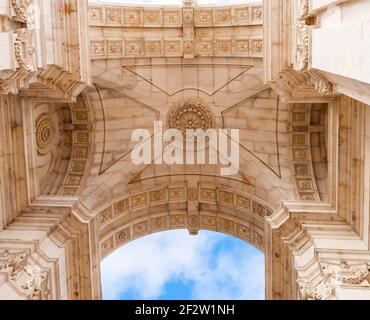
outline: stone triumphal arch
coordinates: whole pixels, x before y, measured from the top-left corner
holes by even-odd
[[[101,297],[100,263],[107,255],[128,242],[151,233],[172,229],[188,229],[194,236],[202,229],[218,231],[243,239],[265,253],[266,260],[266,298],[271,299],[298,299],[313,300],[359,298],[370,298],[369,202],[370,198],[370,72],[369,46],[370,0],[267,0],[246,5],[201,6],[189,0],[178,6],[129,6],[87,2],[87,0],[4,0],[0,6],[0,31],[2,55],[0,62],[0,299],[97,299]],[[165,128],[240,129],[240,168],[235,176],[220,176],[220,165],[174,165],[159,164],[135,165],[129,156],[132,149],[131,134],[135,128],[153,129],[153,121],[162,121]]]

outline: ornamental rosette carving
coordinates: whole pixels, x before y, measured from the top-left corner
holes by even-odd
[[[36,128],[36,139],[37,149],[38,153],[43,155],[48,153],[50,148],[50,144],[52,139],[53,125],[51,120],[49,116],[48,115],[44,115],[37,121]]]
[[[213,115],[209,108],[201,101],[197,99],[193,98],[185,101],[173,107],[170,111],[168,118],[168,124],[169,128],[175,128],[181,130],[185,136],[185,134],[187,129],[194,129],[192,130],[201,129],[206,130],[214,127],[215,120]]]

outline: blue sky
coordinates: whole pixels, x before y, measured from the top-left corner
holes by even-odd
[[[193,300],[218,299],[260,300],[264,298],[264,255],[246,243],[235,238],[215,232],[203,231],[197,236],[190,236],[188,232],[184,230],[164,232],[147,236],[129,243],[113,253],[102,262],[103,299],[125,300],[130,299],[152,299],[156,300],[187,299]]]

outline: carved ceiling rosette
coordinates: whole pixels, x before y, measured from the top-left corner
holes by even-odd
[[[215,123],[214,116],[211,110],[199,99],[191,98],[175,106],[170,110],[168,118],[168,127],[178,129],[182,131],[185,136],[187,129],[194,129],[192,130],[202,129],[205,131],[208,129],[213,128]]]
[[[53,132],[53,126],[52,121],[48,115],[42,115],[36,124],[36,138],[37,150],[39,154],[43,155],[47,154],[50,150],[50,146],[52,138]]]

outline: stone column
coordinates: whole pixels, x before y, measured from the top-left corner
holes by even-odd
[[[75,300],[82,299],[100,299],[100,263],[97,250],[98,241],[95,237],[95,224],[94,220],[87,221],[82,218],[85,214],[79,206],[72,208],[73,199],[66,198],[57,200],[46,199],[38,201],[40,205],[34,205],[26,209],[7,229],[0,232],[0,299],[52,300],[69,299]]]

